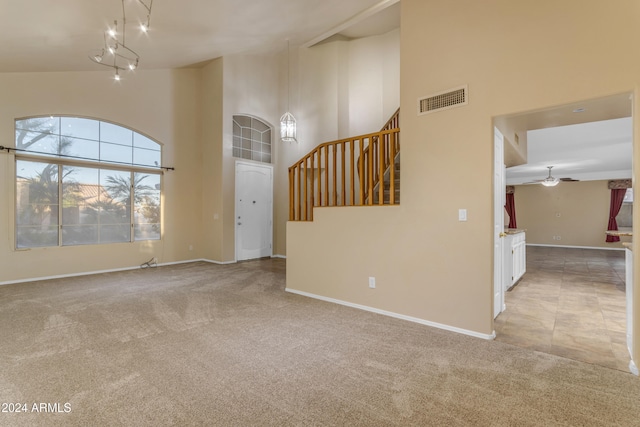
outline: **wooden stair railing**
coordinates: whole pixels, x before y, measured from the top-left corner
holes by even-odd
[[[373,155],[373,171],[374,169],[373,184],[375,190],[382,186],[380,180],[385,175],[378,172],[381,170],[378,161],[383,158],[385,167],[381,169],[385,172],[391,173],[390,169],[391,164],[395,162],[396,158],[393,156],[389,157],[389,153],[385,150],[385,156],[381,157],[377,155]],[[400,110],[399,107],[382,128],[381,131],[389,130],[399,128],[399,114]],[[368,164],[368,161],[370,150],[374,153],[378,153],[378,138],[374,138],[371,145],[366,148],[363,153],[364,159],[364,164]],[[381,192],[378,196],[367,188],[365,190],[365,200],[369,199],[372,194],[374,197],[374,204],[376,199],[380,200],[384,199]],[[399,153],[400,146],[399,133],[395,143],[395,154]],[[394,204],[398,202],[397,200],[389,199],[389,204]],[[385,148],[389,146],[389,141],[384,141],[383,144]],[[388,178],[394,181],[396,177],[392,175]]]
[[[400,128],[396,127],[399,120],[392,118],[387,125],[388,128],[378,132],[321,144],[289,168],[289,221],[313,221],[313,207],[336,206],[369,206],[386,204],[384,195],[385,189],[383,185],[378,185],[377,203],[369,195],[373,194],[376,185],[388,170],[389,179],[387,204],[395,204],[396,168],[391,167],[400,148],[399,141]]]

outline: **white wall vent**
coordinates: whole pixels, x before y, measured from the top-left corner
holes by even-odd
[[[468,104],[468,86],[466,85],[457,88],[451,89],[425,97],[418,98],[418,115],[421,115],[444,110]]]

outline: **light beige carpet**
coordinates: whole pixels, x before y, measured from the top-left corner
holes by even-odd
[[[4,286],[0,288],[0,402],[27,404],[27,412],[0,413],[1,426],[160,426],[164,425],[243,426],[541,426],[640,425],[640,380],[630,374],[499,343],[487,341],[285,293],[285,261],[263,260],[223,266],[199,263]],[[44,406],[53,412],[33,412],[33,403]]]

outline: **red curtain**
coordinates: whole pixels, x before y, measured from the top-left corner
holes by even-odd
[[[607,230],[617,231],[618,229],[616,218],[622,206],[626,190],[627,189],[612,189],[611,193],[610,212]],[[617,242],[621,239],[617,236],[613,236],[607,235],[606,242]]]
[[[514,193],[506,193],[506,203],[505,207],[506,211],[509,216],[509,221],[508,228],[513,228],[513,229],[517,228],[516,221],[516,217],[515,202]]]

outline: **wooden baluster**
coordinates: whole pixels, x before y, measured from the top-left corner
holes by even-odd
[[[378,168],[378,193],[379,197],[378,204],[383,206],[384,202],[384,160],[383,162],[384,156],[384,144],[382,140],[385,136],[381,133],[378,138],[378,148],[379,152],[378,157],[379,157]]]
[[[305,157],[304,162],[304,176],[302,186],[303,184],[303,211],[302,220],[305,221],[307,220],[307,182],[308,170],[307,163],[308,157]]]
[[[346,199],[346,168],[345,149],[345,145],[347,141],[342,141],[341,146],[341,185],[342,189],[341,196],[341,206],[347,206]]]
[[[290,167],[288,170],[289,184],[289,221],[293,221],[295,220],[294,203],[294,173],[293,168]]]
[[[301,163],[302,162],[298,163],[296,168],[297,176],[296,181],[297,189],[296,193],[297,197],[297,219],[298,221],[302,220],[302,189],[301,184],[302,180],[301,171],[302,173],[301,167]]]
[[[373,137],[369,135],[369,147],[367,159],[367,189],[368,205],[373,205],[373,155],[374,154],[373,149]]]
[[[333,184],[332,188],[333,192],[332,196],[333,202],[332,206],[337,206],[337,151],[335,143],[333,146],[333,169]]]
[[[364,206],[365,202],[365,185],[366,181],[365,181],[364,144],[364,138],[360,138],[359,143],[359,148],[360,154],[358,159],[359,169],[360,174],[359,175],[359,191],[360,195],[359,204]]]
[[[391,139],[389,146],[390,153],[389,154],[390,158],[390,162],[391,162],[389,167],[390,173],[389,177],[390,181],[390,198],[389,202],[391,206],[395,204],[395,166],[394,162],[395,156],[395,132],[388,135]]]
[[[355,207],[355,166],[356,168],[354,156],[356,139],[351,140],[350,147],[350,204]]]
[[[381,133],[379,139],[382,146],[381,151],[381,161],[380,159],[381,164],[380,168],[381,172],[380,180],[383,181],[384,179],[384,172],[386,171],[387,161],[388,161],[387,154],[388,156],[387,147],[387,142],[388,144],[387,138],[388,134],[386,133]]]
[[[315,184],[314,179],[315,173],[314,169],[315,161],[315,151],[311,153],[310,161],[311,165],[310,170],[310,179],[309,183],[310,187],[310,198],[309,219],[313,221],[313,209],[315,205]]]
[[[322,182],[321,178],[322,162],[322,147],[318,147],[317,152],[318,150],[318,174],[317,178],[318,196],[318,206],[322,206]]]
[[[328,144],[324,146],[325,150],[325,199],[324,206],[329,206],[329,146]]]
[[[374,145],[374,150],[372,153],[374,161],[374,169],[375,173],[374,178],[374,186],[380,180],[379,173],[379,161],[380,163],[379,147],[381,143],[379,136],[376,135]]]

